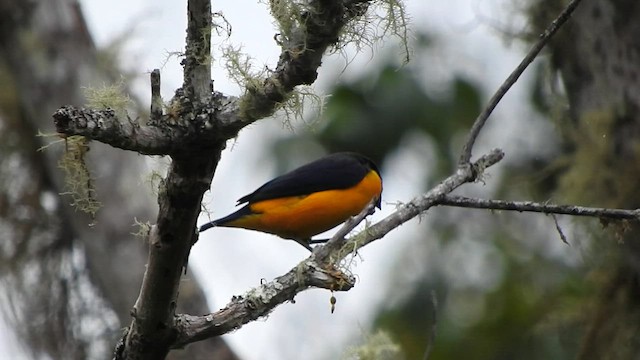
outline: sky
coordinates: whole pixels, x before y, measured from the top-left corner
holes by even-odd
[[[368,332],[372,312],[385,301],[391,291],[400,293],[402,289],[388,289],[386,285],[396,256],[411,246],[412,233],[418,228],[416,220],[390,233],[386,238],[363,249],[354,260],[353,272],[359,277],[356,287],[348,292],[335,294],[337,301],[335,314],[330,313],[329,299],[331,295],[327,290],[310,290],[297,295],[295,304],[286,303],[275,309],[269,317],[247,325],[224,337],[244,360],[295,359],[304,354],[306,359],[322,359],[333,358]],[[486,88],[487,92],[494,91],[520,59],[523,49],[522,44],[506,42],[498,29],[511,28],[521,20],[513,0],[410,0],[406,2],[412,29],[438,32],[441,52],[439,57],[421,59],[413,65],[428,82],[442,82],[455,73],[464,73]],[[182,70],[176,57],[168,55],[182,50],[186,23],[186,1],[152,0],[82,0],[82,6],[97,47],[105,46],[124,35],[128,37],[121,59],[125,68],[139,75],[132,88],[141,99],[149,99],[148,73],[155,68],[161,68],[163,98],[167,100],[181,83]],[[284,273],[308,256],[308,252],[295,243],[281,240],[269,235],[234,229],[214,229],[203,234],[191,253],[192,276],[196,276],[205,290],[212,311],[223,307],[233,295],[241,295],[264,279],[270,280]],[[274,176],[274,165],[265,160],[264,151],[270,138],[287,131],[279,119],[265,119],[242,131],[236,140],[230,141],[220,163],[210,192],[206,198],[214,218],[234,210],[235,201]],[[273,39],[276,30],[270,18],[266,2],[225,0],[213,2],[213,12],[221,11],[232,26],[230,39],[214,38],[213,57],[219,60],[218,46],[231,42],[253,57],[258,67],[275,65],[280,52]],[[370,217],[373,222],[392,212],[394,202],[411,200],[420,184],[411,179],[421,179],[420,173],[408,173],[406,169],[419,169],[420,155],[408,148],[391,155],[383,169],[385,184],[383,210]],[[395,50],[385,42],[354,57],[354,61],[345,69],[345,59],[339,56],[328,57],[323,63],[315,89],[321,93],[336,82],[354,77],[375,63],[381,53]],[[488,132],[509,132],[510,141],[500,145],[510,154],[527,145],[527,132],[521,123],[505,122],[497,126],[490,123]],[[517,86],[497,109],[496,119],[515,117],[525,93]],[[224,68],[214,62],[213,77],[216,90],[231,95],[239,95],[240,87],[228,80]],[[490,145],[481,138],[478,152]],[[402,177],[384,176],[384,174],[406,174]],[[205,213],[198,223],[208,221]]]

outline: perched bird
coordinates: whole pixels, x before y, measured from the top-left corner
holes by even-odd
[[[239,199],[238,205],[246,203],[244,207],[229,215],[200,226],[200,233],[214,226],[244,228],[277,235],[283,238],[294,240],[311,251],[311,237],[339,225],[350,217],[359,214],[373,199],[379,209],[381,204],[382,180],[378,168],[369,158],[356,153],[344,152],[329,155],[293,170],[266,183],[253,192]]]

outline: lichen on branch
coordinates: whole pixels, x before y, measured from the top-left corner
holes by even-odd
[[[77,209],[88,214],[94,219],[97,212],[100,208],[101,204],[96,197],[96,193],[95,184],[86,163],[86,155],[89,150],[89,140],[81,136],[70,136],[65,139],[65,151],[58,164],[59,168],[64,171],[65,187],[65,191],[61,195],[69,195],[72,200],[71,205]]]

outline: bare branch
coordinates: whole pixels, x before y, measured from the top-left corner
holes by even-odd
[[[544,33],[540,35],[540,39],[533,45],[527,54],[500,87],[492,97],[487,105],[476,119],[468,135],[467,140],[460,155],[459,164],[464,164],[469,162],[472,156],[473,147],[478,136],[488,118],[502,98],[544,47],[561,26],[566,22],[582,0],[572,0],[561,13],[547,28]]]
[[[183,88],[185,93],[185,97],[191,101],[191,106],[207,103],[212,96],[213,88],[211,76],[211,52],[210,48],[211,44],[212,16],[210,0],[190,0],[188,3],[187,14],[188,12],[187,34],[185,50],[185,57],[182,63],[183,64],[184,82]]]
[[[78,108],[71,106],[66,106],[59,109],[53,114],[56,131],[67,136],[79,135],[108,144],[117,148],[134,151],[148,155],[167,155],[179,150],[182,138],[181,134],[175,130],[168,127],[144,126],[133,120],[129,119],[124,120],[119,118],[115,110],[111,109],[98,110]]]
[[[559,214],[579,216],[595,217],[616,220],[640,220],[640,209],[630,210],[586,207],[571,205],[560,205],[544,203],[538,203],[530,201],[515,201],[493,200],[448,195],[439,199],[437,205],[443,205],[461,207],[482,209],[505,210],[524,212],[537,212],[547,214]]]
[[[503,159],[504,153],[499,149],[495,149],[479,158],[475,163],[468,165],[461,165],[454,174],[451,175],[426,193],[420,196],[415,198],[408,203],[399,207],[397,211],[375,224],[366,229],[360,234],[350,237],[342,249],[353,249],[354,251],[370,243],[383,237],[392,230],[432,207],[439,204],[439,201],[448,194],[465,183],[475,181],[483,170],[495,164]]]
[[[296,294],[311,287],[328,289],[335,291],[347,291],[355,285],[355,277],[332,268],[328,269],[318,264],[311,256],[295,267],[286,274],[251,290],[242,296],[234,296],[229,304],[217,312],[203,316],[193,316],[182,314],[176,316],[176,328],[178,336],[172,348],[179,348],[193,342],[224,334],[237,329],[247,323],[267,315],[277,306],[285,302],[293,300]]]

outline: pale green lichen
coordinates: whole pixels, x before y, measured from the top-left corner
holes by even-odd
[[[269,0],[269,9],[272,16],[274,18],[275,24],[279,31],[280,41],[290,41],[293,33],[295,29],[304,26],[301,14],[305,11],[309,11],[309,9],[294,1],[282,0]]]
[[[292,119],[304,121],[304,110],[312,107],[319,116],[322,113],[325,102],[324,97],[317,94],[311,86],[299,86],[287,96],[284,101],[279,107],[281,112],[284,114],[283,119],[283,125],[287,128],[291,130],[294,128],[291,122]],[[314,122],[310,122],[306,124],[311,127]]]
[[[92,220],[95,220],[95,215],[102,205],[96,198],[96,191],[94,181],[87,166],[85,157],[89,149],[89,140],[82,136],[72,136],[61,138],[59,133],[43,133],[38,131],[37,136],[46,138],[55,137],[59,138],[40,147],[37,151],[43,151],[54,145],[64,143],[65,147],[64,153],[58,162],[58,167],[63,171],[64,177],[64,191],[59,195],[68,195],[72,198],[71,205],[78,210],[89,214]]]
[[[237,84],[244,87],[249,91],[257,91],[262,87],[267,75],[267,69],[256,70],[252,63],[252,58],[243,52],[241,46],[228,45],[221,47],[222,55],[224,62],[224,66],[230,78]]]
[[[145,222],[141,222],[136,218],[134,218],[134,224],[131,226],[136,226],[137,230],[131,233],[135,237],[143,241],[147,240],[152,227],[152,225],[149,221]]]
[[[161,187],[164,186],[164,180],[163,176],[159,171],[155,170],[151,170],[144,178],[144,183],[148,185],[151,190],[152,195],[157,197],[161,190]]]
[[[65,139],[65,151],[58,164],[59,168],[64,172],[65,184],[65,191],[60,195],[69,195],[72,200],[71,205],[77,209],[90,215],[93,220],[95,220],[95,216],[102,204],[97,200],[94,181],[87,166],[85,157],[89,149],[89,140],[81,136],[70,136]]]
[[[89,140],[82,136],[70,136],[64,138],[65,150],[57,165],[64,172],[65,186],[63,195],[68,195],[72,198],[71,205],[77,209],[90,215],[93,221],[102,204],[97,200],[94,180],[86,164],[86,155],[89,150]],[[119,117],[127,118],[127,110],[133,103],[125,91],[126,85],[122,78],[119,82],[97,88],[87,87],[83,88],[88,108],[101,109],[109,108],[114,110]],[[45,149],[53,143],[41,147]]]
[[[84,87],[83,90],[87,102],[87,106],[94,109],[103,109],[108,108],[113,109],[120,118],[126,118],[127,114],[127,109],[134,103],[126,92],[126,85],[123,78],[119,81],[110,85],[104,84],[100,87]]]
[[[366,48],[371,49],[385,38],[392,37],[399,41],[403,63],[408,63],[411,57],[412,53],[409,43],[410,39],[409,22],[409,18],[404,3],[399,0],[378,0],[370,3],[369,7],[365,13],[358,17],[347,23],[340,35],[339,42],[333,46],[333,51],[341,53],[346,57],[344,50],[346,46],[350,45],[355,47],[359,52]]]
[[[281,88],[274,78],[268,78],[269,71],[266,67],[260,70],[256,69],[252,62],[253,59],[242,51],[242,47],[229,45],[221,48],[224,61],[224,65],[231,79],[241,87],[245,87],[245,93],[239,104],[239,111],[242,118],[252,118],[256,116],[253,102],[265,92],[267,86],[271,86],[277,89]],[[275,105],[275,112],[281,112],[284,114],[283,119],[284,126],[290,129],[294,129],[290,122],[294,119],[299,120],[304,120],[304,109],[307,107],[312,107],[321,111],[324,103],[324,98],[315,93],[312,87],[308,86],[299,86],[292,91],[288,92],[281,90],[285,100]]]
[[[54,138],[56,139],[38,148],[37,151],[40,152],[45,150],[54,145],[59,144],[60,144],[66,141],[66,139],[65,138],[61,138],[59,133],[44,133],[39,130],[35,136],[49,139]]]
[[[348,348],[342,359],[349,360],[397,360],[404,359],[400,346],[394,342],[390,335],[380,329],[376,333],[365,335],[364,341],[361,345]]]

